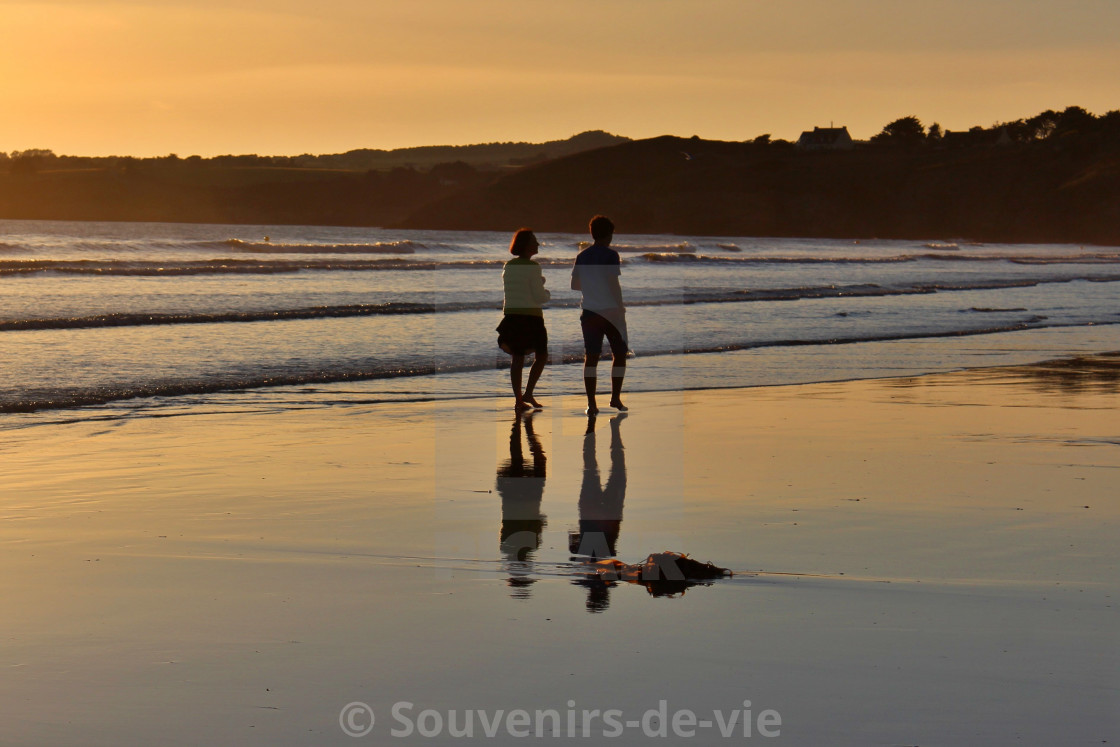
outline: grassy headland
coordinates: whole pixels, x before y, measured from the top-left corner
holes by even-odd
[[[526,224],[542,231],[583,231],[591,214],[608,212],[624,232],[850,238],[964,238],[985,241],[1120,244],[1120,111],[1098,116],[1075,107],[962,133],[944,133],[935,125],[927,131],[913,116],[894,121],[869,142],[844,149],[809,149],[765,136],[741,143],[664,137],[632,141],[598,131],[543,145],[509,144],[353,152],[330,156],[125,159],[87,159],[23,153],[0,162],[0,218],[397,226],[429,229],[510,230]]]

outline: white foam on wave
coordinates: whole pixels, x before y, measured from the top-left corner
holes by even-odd
[[[653,252],[660,253],[694,253],[696,250],[695,246],[686,241],[674,244],[611,244],[611,248],[620,253],[649,253]],[[591,242],[587,241],[580,241],[577,246],[581,251],[591,246]]]
[[[385,242],[325,244],[297,243],[293,244],[283,243],[274,243],[270,241],[250,242],[235,238],[231,238],[221,242],[203,242],[199,245],[205,248],[223,247],[249,253],[274,254],[413,254],[419,249],[426,249],[425,245],[409,240],[404,240]]]

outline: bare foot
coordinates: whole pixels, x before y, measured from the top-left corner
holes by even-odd
[[[585,414],[589,416],[593,416],[598,414],[599,410],[597,406],[591,403],[585,410]]]
[[[629,409],[622,403],[620,399],[614,399],[610,402],[609,406],[621,412],[625,412]]]
[[[517,400],[515,403],[515,412],[520,413],[530,409],[531,405],[525,401],[521,400]]]
[[[535,409],[543,409],[544,406],[537,401],[534,397],[530,396],[525,396],[523,401],[530,406]]]

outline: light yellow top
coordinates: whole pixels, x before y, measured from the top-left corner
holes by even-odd
[[[551,294],[544,286],[545,281],[539,264],[530,259],[518,257],[506,263],[503,270],[504,300],[503,312],[507,314],[515,314],[543,316],[542,305],[550,299]]]

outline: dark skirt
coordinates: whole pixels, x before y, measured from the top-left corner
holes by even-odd
[[[524,355],[531,352],[541,354],[547,353],[548,340],[546,328],[542,317],[522,314],[506,314],[497,328],[499,347],[503,347],[513,354]]]

